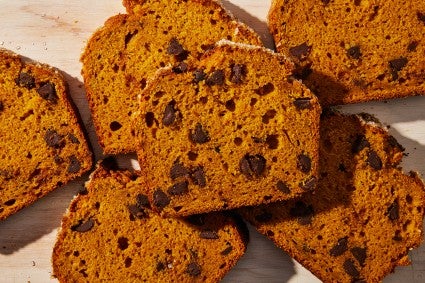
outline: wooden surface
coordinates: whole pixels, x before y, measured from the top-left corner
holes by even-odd
[[[80,72],[81,67],[79,56],[89,37],[108,17],[124,11],[120,0],[105,0],[89,1],[77,0],[57,1],[47,0],[29,1],[15,0],[11,1],[0,0],[0,47],[6,48],[38,61],[50,64],[63,71],[70,86],[71,94],[81,113],[94,147],[97,159],[101,158],[100,152],[90,119]],[[51,276],[50,255],[61,218],[74,194],[80,189],[87,177],[86,176],[56,191],[15,215],[0,223],[0,282],[56,282]],[[346,107],[342,109],[354,113],[363,111],[373,113],[386,125],[390,126],[390,131],[407,150],[408,156],[403,163],[406,170],[417,170],[424,177],[425,143],[425,96],[385,102],[360,104]],[[250,227],[251,233],[251,241],[246,254],[236,267],[226,277],[224,282],[321,282],[310,273]],[[225,6],[243,21],[259,32],[266,45],[272,46],[265,21],[271,0],[233,0],[224,2]],[[410,252],[412,262],[411,266],[397,268],[395,273],[387,277],[383,282],[425,282],[425,246]],[[124,166],[138,166],[133,155],[120,158],[120,164]]]

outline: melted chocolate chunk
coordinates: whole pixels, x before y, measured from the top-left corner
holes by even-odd
[[[174,195],[182,195],[187,193],[188,191],[188,182],[186,181],[182,182],[180,182],[175,184],[167,190],[170,195],[176,196]]]
[[[425,13],[419,12],[418,10],[417,15],[417,17],[419,21],[423,22],[424,25],[425,23]]]
[[[312,223],[312,219],[314,215],[314,210],[312,206],[313,205],[308,205],[305,203],[301,201],[297,201],[294,206],[290,210],[290,214],[292,217],[296,217],[300,225],[308,225]]]
[[[37,92],[43,99],[56,103],[56,102],[58,98],[56,92],[55,86],[53,83],[47,82],[40,86],[37,90]]]
[[[129,211],[132,216],[138,218],[138,219],[142,219],[148,216],[148,215],[144,209],[139,207],[138,205],[128,205],[128,207],[127,207]],[[133,219],[132,217],[131,219]]]
[[[367,252],[366,248],[357,247],[353,247],[355,248],[350,249],[350,251],[355,258],[359,263],[362,266],[364,266],[367,256]]]
[[[153,203],[157,208],[162,209],[166,207],[170,202],[170,199],[167,194],[166,194],[160,189],[156,189],[153,195]]]
[[[68,173],[77,173],[81,168],[81,162],[75,157],[77,156],[72,155],[69,159],[69,164],[67,170]]]
[[[178,158],[173,164],[170,170],[170,176],[172,180],[176,179],[180,177],[188,176],[189,174],[189,170],[186,168],[185,168],[183,164],[179,162]]]
[[[170,55],[175,55],[177,56],[183,54],[185,51],[183,47],[176,38],[172,38],[167,48],[167,53]]]
[[[313,98],[309,98],[308,97],[304,98],[297,98],[293,103],[298,110],[312,109],[311,99]]]
[[[208,86],[219,85],[223,85],[225,81],[225,74],[223,70],[217,70],[210,74],[210,76],[206,79],[206,83]]]
[[[351,47],[347,50],[347,54],[350,58],[355,59],[359,59],[362,55],[360,48],[357,44],[356,46]]]
[[[45,134],[44,139],[46,143],[49,147],[53,147],[56,148],[60,147],[62,139],[62,136],[58,134],[55,130],[52,130],[48,129]]]
[[[176,109],[176,102],[173,100],[167,104],[167,105],[164,111],[162,121],[165,126],[169,126],[173,124],[176,120],[180,110]]]
[[[304,173],[309,173],[311,170],[311,158],[308,156],[304,154],[302,154],[298,156],[297,161],[297,166],[300,171]]]
[[[174,73],[179,74],[186,72],[188,70],[188,66],[185,62],[181,62],[179,63],[175,66],[172,69]]]
[[[198,69],[193,72],[193,82],[195,83],[199,83],[201,81],[205,80],[206,76],[207,76],[205,72],[201,69]]]
[[[337,244],[333,247],[332,248],[329,253],[331,256],[336,257],[341,255],[347,251],[348,249],[348,238],[346,237],[338,239],[338,240]]]
[[[289,48],[289,53],[293,56],[297,58],[299,60],[305,60],[311,50],[311,46],[308,46],[307,43],[303,43],[299,45]]]
[[[30,74],[25,72],[21,72],[15,82],[18,86],[24,87],[28,89],[31,89],[35,87],[35,81],[34,77]]]
[[[202,166],[197,166],[199,167],[194,168],[190,174],[190,176],[194,184],[200,187],[205,187],[206,185],[206,179],[204,170]]]
[[[156,271],[159,272],[165,269],[165,264],[162,262],[158,262],[156,266]]]
[[[68,137],[71,142],[71,143],[76,144],[80,144],[80,142],[76,136],[74,134],[70,133],[69,132]]]
[[[359,271],[357,269],[353,260],[352,259],[348,259],[344,262],[343,267],[344,269],[347,274],[354,278],[358,278],[360,275]]]
[[[228,247],[224,249],[224,250],[219,253],[222,255],[226,255],[230,254],[233,249],[233,248],[232,246],[228,246]]]
[[[410,42],[407,48],[408,51],[411,52],[415,51],[419,43],[418,41],[414,41]]]
[[[373,169],[378,170],[382,169],[382,163],[381,159],[377,153],[373,150],[370,150],[368,153],[367,162]]]
[[[274,91],[274,85],[272,83],[268,83],[264,85],[253,91],[257,94],[261,96],[267,95],[273,91]]]
[[[388,207],[387,212],[387,214],[390,220],[394,221],[398,219],[399,219],[399,206],[397,201],[395,201]]]
[[[216,231],[208,230],[203,230],[205,231],[201,231],[200,236],[201,238],[206,239],[219,239],[219,237]]]
[[[140,208],[150,208],[150,204],[149,200],[147,196],[142,194],[138,194],[136,197],[136,205]]]
[[[190,134],[190,140],[195,143],[202,144],[203,144],[209,141],[210,139],[209,135],[207,131],[203,129],[202,125],[199,123],[197,123],[193,132],[191,129]]]
[[[246,177],[250,178],[255,177],[259,177],[262,175],[266,168],[266,160],[261,154],[253,155],[246,154],[240,161],[239,166],[241,173],[245,175]]]
[[[242,83],[244,78],[246,74],[246,66],[242,64],[235,64],[232,68],[230,79],[231,82],[237,84],[238,84]]]
[[[277,187],[279,191],[283,192],[285,194],[290,194],[291,192],[289,186],[284,182],[280,180],[277,183]]]
[[[399,57],[401,58],[394,59],[388,62],[390,67],[393,80],[397,80],[398,78],[398,72],[402,70],[407,64],[408,63],[408,59],[405,57]]]
[[[356,154],[357,153],[358,153],[363,149],[367,147],[370,147],[370,144],[364,135],[357,135],[355,140],[354,141],[352,145],[352,153]]]
[[[71,230],[73,231],[82,233],[90,231],[93,227],[95,223],[94,220],[90,219],[86,220],[88,221],[81,220],[76,224],[72,226],[71,225]]]
[[[189,264],[188,265],[186,269],[186,273],[187,273],[191,276],[196,277],[200,275],[201,273],[201,268],[197,263],[193,262]]]

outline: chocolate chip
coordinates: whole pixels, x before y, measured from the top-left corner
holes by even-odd
[[[297,98],[293,103],[298,110],[312,109],[311,99],[313,98],[309,98],[308,97],[304,98]]]
[[[297,161],[297,166],[300,171],[304,173],[309,173],[311,170],[311,158],[308,156],[304,154],[302,154],[298,156]]]
[[[201,268],[197,263],[193,262],[189,264],[188,265],[186,269],[186,273],[187,273],[191,276],[196,277],[200,275],[201,273]]]
[[[138,194],[136,197],[136,205],[140,208],[150,208],[150,204],[149,200],[147,196],[143,194]]]
[[[418,41],[414,41],[410,42],[407,48],[408,51],[411,52],[415,51],[419,43]]]
[[[357,135],[355,140],[354,141],[352,145],[352,153],[356,154],[357,153],[358,153],[363,149],[367,147],[370,147],[370,144],[364,135]]]
[[[208,86],[219,85],[223,85],[225,81],[225,75],[223,70],[216,70],[206,79],[206,83]]]
[[[188,192],[188,182],[186,181],[182,182],[180,182],[175,184],[168,189],[168,193],[171,195],[182,195]]]
[[[352,259],[348,259],[344,262],[343,267],[344,269],[347,274],[354,278],[358,278],[360,275],[359,271],[357,269],[353,260]]]
[[[57,131],[49,129],[48,129],[45,134],[44,139],[47,145],[50,147],[58,148],[60,145],[62,140],[62,136],[57,133]]]
[[[222,255],[226,255],[230,254],[233,249],[233,248],[232,246],[228,246],[228,247],[224,249],[224,250],[219,253]]]
[[[317,186],[317,178],[315,176],[311,176],[311,177],[307,179],[303,182],[302,181],[299,185],[302,189],[306,191],[310,191],[314,190]]]
[[[170,198],[160,189],[156,189],[153,195],[153,203],[157,208],[162,209],[167,206],[170,202]]]
[[[298,221],[301,225],[307,225],[312,223],[312,219],[314,214],[314,210],[312,206],[313,205],[308,205],[305,203],[301,201],[297,201],[294,206],[290,210],[290,214],[292,217],[296,217]]]
[[[206,239],[219,239],[219,237],[217,233],[217,232],[209,230],[203,230],[205,231],[201,231],[200,236],[201,238]]]
[[[341,255],[347,251],[348,249],[348,239],[349,238],[346,237],[338,239],[337,244],[333,247],[332,248],[329,253],[331,256],[336,257]]]
[[[156,271],[159,272],[165,269],[165,264],[161,262],[158,262],[156,266]]]
[[[279,191],[283,192],[285,194],[290,194],[291,192],[289,186],[284,182],[280,180],[277,183],[277,187]]]
[[[187,221],[191,224],[197,226],[203,226],[205,223],[205,216],[203,215],[191,215],[186,218],[186,222]]]
[[[359,247],[355,247],[351,249],[350,250],[350,251],[361,266],[364,266],[366,258],[367,258],[367,250],[368,249]]]
[[[265,171],[266,165],[266,160],[261,154],[253,155],[246,154],[240,161],[239,163],[239,167],[242,174],[249,178],[256,177],[260,177],[263,173]]]
[[[165,108],[162,121],[165,126],[169,126],[173,124],[176,120],[179,113],[179,111],[176,107],[176,102],[173,100],[169,102]]]
[[[347,51],[347,55],[351,58],[354,59],[359,59],[362,55],[360,48],[358,45],[350,47]]]
[[[404,57],[399,57],[401,58],[394,59],[388,62],[391,69],[391,73],[394,81],[395,80],[398,79],[398,72],[402,70],[406,65],[408,63],[408,59]]]
[[[308,46],[307,43],[303,43],[299,45],[289,48],[289,53],[293,56],[302,61],[303,60],[308,56],[308,54],[311,50],[311,46]]]
[[[122,124],[117,121],[113,121],[110,123],[110,127],[111,131],[117,131],[122,128]]]
[[[79,160],[73,155],[69,158],[69,164],[67,170],[68,173],[78,173],[81,168],[81,164]]]
[[[59,155],[55,155],[54,158],[54,162],[57,164],[62,164],[64,160]]]
[[[37,89],[38,94],[44,99],[52,102],[56,102],[58,98],[56,92],[55,85],[52,83],[48,82],[46,83],[45,83]]]
[[[254,90],[255,93],[261,96],[262,96],[266,95],[270,93],[274,90],[274,85],[272,83],[268,83],[262,86],[257,89]]]
[[[188,66],[185,62],[181,62],[179,63],[175,66],[172,69],[174,73],[179,74],[186,72],[188,70]]]
[[[170,55],[175,55],[177,56],[183,54],[185,51],[183,47],[176,38],[172,38],[167,48],[167,53]]]
[[[93,227],[95,223],[94,220],[90,219],[86,220],[88,221],[79,220],[78,224],[71,226],[71,230],[76,232],[80,232],[82,233],[90,231]]]
[[[0,112],[4,110],[4,106],[2,102],[0,100]]]
[[[28,89],[31,89],[35,87],[35,81],[34,77],[30,74],[25,72],[21,72],[16,80],[15,79],[16,84],[22,87],[24,87]]]
[[[418,11],[417,13],[417,17],[419,21],[422,21],[425,25],[425,13],[423,13]]]
[[[243,82],[244,77],[246,74],[246,66],[242,64],[235,64],[232,68],[230,79],[231,82],[237,84],[239,84]]]
[[[376,170],[378,170],[382,169],[382,163],[381,159],[377,153],[374,150],[370,150],[368,153],[367,159],[367,163],[373,168]]]
[[[179,162],[178,158],[173,164],[170,170],[170,176],[172,180],[176,179],[180,177],[188,176],[189,174],[189,170],[186,168],[185,168],[183,164]]]
[[[80,142],[76,136],[71,133],[69,133],[68,136],[69,140],[70,138],[71,143],[76,144],[80,144]]]
[[[262,213],[255,216],[255,220],[260,223],[264,223],[270,221],[272,218],[272,214],[266,211],[263,211]]]
[[[142,219],[146,217],[148,215],[145,210],[141,208],[137,205],[128,205],[128,207],[127,207],[129,211],[132,216],[138,218],[138,219]]]
[[[395,201],[388,207],[387,212],[387,214],[390,220],[394,221],[395,220],[399,219],[399,206],[397,201]]]
[[[195,167],[190,174],[190,176],[194,184],[200,187],[205,187],[206,185],[206,179],[204,170],[202,166],[197,166],[199,167]]]
[[[203,144],[209,141],[210,139],[209,135],[207,131],[203,129],[202,125],[199,123],[197,123],[193,132],[192,129],[190,132],[190,136],[189,137],[192,142],[200,144]]]
[[[201,81],[205,80],[206,76],[206,74],[202,69],[198,69],[193,72],[193,82],[195,83],[199,83]]]

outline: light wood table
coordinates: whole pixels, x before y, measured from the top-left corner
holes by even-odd
[[[120,0],[103,0],[91,1],[75,0],[59,1],[45,0],[31,1],[15,0],[11,1],[0,0],[0,47],[6,48],[38,61],[50,64],[59,68],[66,74],[72,96],[82,115],[94,147],[97,159],[102,157],[91,123],[80,71],[81,67],[79,57],[89,37],[108,17],[124,11]],[[86,176],[56,191],[29,207],[0,223],[0,282],[57,282],[51,276],[50,256],[62,215],[73,197],[87,179]],[[374,114],[386,125],[390,126],[390,133],[394,135],[410,154],[403,163],[406,170],[417,170],[423,177],[425,170],[425,97],[410,98],[385,102],[366,103],[342,108],[349,112],[369,112]],[[226,277],[224,282],[321,282],[265,238],[257,233],[251,228],[251,240],[246,255]],[[259,32],[266,45],[271,48],[272,42],[267,32],[266,17],[270,4],[270,0],[233,0],[224,2],[225,6],[243,21]],[[395,273],[387,277],[384,282],[425,282],[425,245],[411,252],[412,266],[397,268]],[[125,156],[120,159],[120,164],[138,166],[134,156]]]

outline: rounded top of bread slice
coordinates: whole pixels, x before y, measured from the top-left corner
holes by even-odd
[[[178,0],[180,1],[143,1],[138,6],[138,12],[130,15],[118,15],[109,19],[104,26],[95,32],[89,41],[81,58],[83,65],[82,72],[87,91],[88,99],[100,145],[106,153],[119,153],[135,151],[133,140],[134,136],[130,129],[129,116],[137,110],[137,96],[158,68],[170,65],[183,70],[198,60],[203,53],[211,48],[217,40],[226,39],[260,45],[261,41],[256,33],[245,25],[238,22],[216,1]]]

